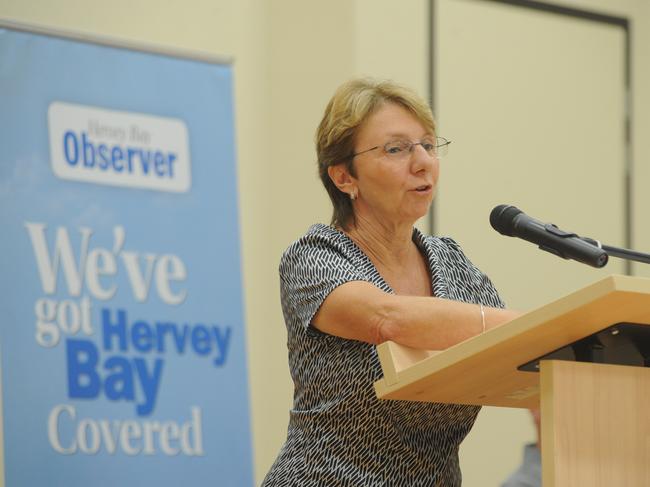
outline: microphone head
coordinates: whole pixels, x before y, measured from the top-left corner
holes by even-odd
[[[502,204],[495,207],[490,214],[490,224],[495,230],[504,235],[510,236],[514,236],[514,220],[516,216],[523,213],[521,210],[511,205]]]

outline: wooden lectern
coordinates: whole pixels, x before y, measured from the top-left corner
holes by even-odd
[[[417,350],[387,342],[377,346],[384,377],[374,384],[378,398],[524,408],[541,407],[542,429],[542,474],[545,487],[619,486],[650,487],[650,331],[650,279],[621,276],[610,276],[591,285],[528,313],[504,325],[439,352]]]

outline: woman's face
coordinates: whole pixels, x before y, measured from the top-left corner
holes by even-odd
[[[411,225],[418,219],[426,214],[434,196],[439,175],[439,161],[436,155],[431,155],[420,145],[414,145],[410,152],[405,152],[402,158],[395,159],[385,152],[386,143],[402,140],[417,144],[425,139],[436,141],[433,135],[410,112],[400,105],[392,103],[384,103],[360,128],[356,136],[355,152],[360,152],[378,146],[378,148],[356,156],[354,162],[356,177],[351,178],[357,188],[357,199],[352,203],[357,217],[370,218],[384,224],[395,225],[406,224]]]

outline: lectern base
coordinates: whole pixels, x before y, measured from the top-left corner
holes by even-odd
[[[565,361],[550,360],[541,362],[541,377],[542,475],[544,487],[629,487],[650,487],[650,368],[582,363]]]

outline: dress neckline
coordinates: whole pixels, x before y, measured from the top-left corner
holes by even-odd
[[[437,254],[431,242],[434,238],[425,236],[417,227],[413,227],[412,240],[416,245],[426,260],[429,278],[431,282],[432,297],[447,298],[446,286],[436,286],[436,283],[443,282],[443,278],[440,272],[440,262]],[[372,261],[368,256],[347,233],[340,229],[330,225],[319,223],[311,227],[324,231],[329,231],[333,232],[341,238],[346,244],[350,246],[362,257],[372,270],[373,277],[376,277],[382,288],[387,292],[392,294],[396,294],[392,288],[384,279]]]

